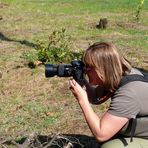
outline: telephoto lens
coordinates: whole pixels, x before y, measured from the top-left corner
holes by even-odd
[[[78,60],[74,60],[73,62],[72,60],[70,64],[58,64],[60,65],[46,64],[45,67],[45,76],[48,77],[58,76],[61,77],[70,77],[72,76],[81,86],[83,85],[84,77],[83,78],[84,72],[84,65],[82,61]]]
[[[58,69],[58,65],[46,64],[45,67],[45,76],[48,77],[52,77],[56,75],[57,75]]]
[[[73,69],[73,68],[71,64],[62,64],[58,65],[46,64],[45,67],[45,76],[48,77],[52,77],[56,75],[60,77],[68,77],[72,76],[73,72],[72,73]]]

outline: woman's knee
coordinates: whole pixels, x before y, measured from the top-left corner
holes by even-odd
[[[139,148],[143,147],[144,148],[148,148],[148,141],[147,139],[137,138],[133,138],[133,140],[131,143],[130,138],[117,138],[119,139],[114,139],[107,142],[103,144],[102,144],[101,148],[126,148],[124,147],[129,148]]]

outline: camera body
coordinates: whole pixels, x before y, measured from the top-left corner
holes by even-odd
[[[81,86],[83,85],[84,77],[84,65],[82,61],[80,60],[74,60],[70,62],[72,63],[70,64],[61,64],[57,65],[49,64],[45,64],[45,75],[47,78],[50,77],[56,76],[56,75],[60,77],[70,77],[72,76]]]

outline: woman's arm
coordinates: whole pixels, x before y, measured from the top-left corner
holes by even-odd
[[[97,115],[93,110],[89,102],[87,94],[85,90],[74,80],[70,80],[70,86],[71,90],[78,101],[82,110],[87,123],[94,136],[95,136],[98,141],[102,142],[107,140],[114,136],[127,122],[128,120],[128,118],[120,117],[112,115],[111,114],[107,112],[100,118]]]
[[[85,101],[83,101],[79,102],[79,103],[85,117],[87,123],[91,131],[98,141],[102,142],[106,141],[112,137],[127,123],[128,119],[123,117],[114,116],[107,112],[100,118],[98,116],[93,110],[89,102]]]

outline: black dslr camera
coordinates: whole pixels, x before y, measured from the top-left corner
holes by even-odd
[[[84,76],[84,65],[82,61],[78,60],[73,60],[75,61],[71,61],[71,64],[58,64],[60,65],[46,64],[45,67],[45,76],[48,77],[52,77],[56,75],[60,77],[71,77],[71,76],[82,86],[83,86]]]

